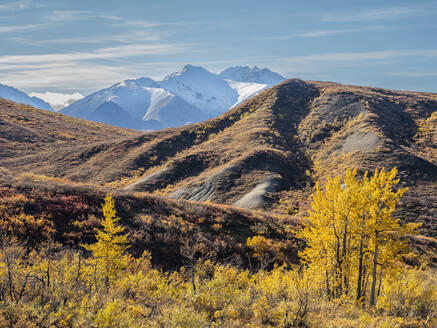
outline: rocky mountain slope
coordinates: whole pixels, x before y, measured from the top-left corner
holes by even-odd
[[[323,182],[327,176],[341,174],[346,167],[357,167],[361,171],[384,167],[398,166],[402,183],[410,187],[400,208],[399,215],[403,220],[423,222],[422,233],[437,237],[437,94],[405,92],[365,87],[347,86],[333,83],[290,80],[267,90],[220,116],[205,122],[157,132],[125,134],[121,137],[87,144],[73,142],[71,146],[46,145],[45,151],[15,153],[1,158],[0,165],[15,173],[27,172],[84,183],[90,183],[125,192],[140,191],[159,194],[169,198],[227,204],[249,209],[260,209],[286,213],[298,217],[303,215],[308,207],[307,198],[316,182]],[[37,133],[40,124],[26,128],[27,133]],[[0,127],[1,136],[9,127],[8,118]],[[24,130],[24,123],[17,121],[18,126]]]
[[[200,67],[187,65],[180,71],[169,75],[161,81],[154,81],[148,78],[142,78],[123,81],[105,89],[96,92],[64,108],[60,112],[67,115],[128,128],[143,130],[155,130],[170,127],[175,127],[198,122],[217,116],[270,86],[270,82],[281,81],[277,79],[265,79],[267,83],[259,83],[251,81],[244,81],[244,76],[240,76],[238,81],[227,80]],[[275,73],[268,71],[276,77]]]
[[[41,99],[36,97],[31,97],[25,93],[15,88],[6,85],[0,84],[0,98],[23,104],[50,111],[54,111],[49,104]]]

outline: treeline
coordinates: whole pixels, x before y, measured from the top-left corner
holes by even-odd
[[[206,247],[201,236],[193,236],[187,243],[184,253],[184,266],[178,271],[166,272],[152,267],[148,251],[139,257],[133,257],[128,251],[130,246],[127,233],[119,223],[112,197],[108,194],[103,205],[103,218],[94,243],[80,245],[82,250],[66,249],[49,240],[35,249],[22,246],[11,234],[2,236],[1,245],[0,278],[0,327],[240,327],[434,327],[437,323],[437,280],[430,269],[423,266],[412,268],[404,264],[402,257],[408,250],[405,236],[414,232],[416,226],[401,224],[392,214],[405,189],[397,188],[396,169],[389,172],[382,170],[371,176],[358,177],[356,171],[347,171],[343,181],[338,178],[328,180],[324,193],[318,186],[313,198],[312,210],[302,230],[297,233],[308,245],[300,254],[302,262],[297,266],[275,265],[281,250],[275,243],[261,235],[247,239],[247,247],[251,249],[250,269],[217,263],[207,253],[198,251]]]

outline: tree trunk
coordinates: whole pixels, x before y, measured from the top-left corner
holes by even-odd
[[[362,238],[360,242],[359,257],[358,273],[357,288],[357,294],[356,299],[359,301],[362,295],[362,289],[363,269],[363,242]]]
[[[347,255],[348,225],[346,221],[344,230],[343,239],[342,243],[343,243],[342,257],[342,261],[341,266],[342,264],[343,286],[343,291],[347,296],[348,292],[348,286],[349,288],[348,278],[347,273],[348,275],[348,262]]]
[[[382,278],[384,266],[381,266],[381,268],[379,276],[379,281],[378,288],[377,297],[379,297],[381,289],[382,282]]]
[[[365,279],[363,279],[363,284],[364,283],[362,290],[362,294],[364,299],[366,298],[368,282],[369,278],[369,272],[368,274],[365,266],[363,269],[363,278],[365,277]]]
[[[8,271],[8,278],[9,292],[10,300],[13,301],[14,297],[14,287],[12,274],[12,270],[10,260],[6,250],[4,248],[3,250],[4,256],[6,260]]]
[[[332,225],[333,232],[335,236],[336,240],[335,251],[336,265],[334,275],[334,280],[332,288],[334,298],[335,297],[339,297],[342,293],[342,282],[343,278],[342,265],[342,261],[340,253],[341,249],[341,240],[339,235],[336,230],[334,222],[334,219],[332,219],[333,224]]]
[[[342,293],[342,279],[343,275],[342,266],[342,262],[340,254],[340,238],[337,237],[336,254],[336,262],[337,260],[336,267],[337,267],[335,271],[335,297],[339,297]]]
[[[330,300],[331,297],[331,293],[329,283],[329,275],[327,270],[326,273],[326,287],[327,295]]]
[[[371,292],[370,299],[370,306],[374,306],[376,302],[376,288],[377,272],[377,268],[378,262],[377,264],[378,256],[378,231],[375,231],[375,246],[373,260],[372,280]]]
[[[192,265],[191,270],[191,281],[194,294],[197,295],[197,290],[195,280],[195,273],[194,269],[195,271],[194,265]]]

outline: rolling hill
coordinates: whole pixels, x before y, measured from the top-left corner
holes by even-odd
[[[103,186],[115,192],[147,192],[179,200],[208,202],[230,205],[241,208],[266,210],[301,217],[308,207],[308,196],[316,182],[323,182],[326,177],[342,173],[346,167],[357,167],[360,171],[397,166],[400,172],[402,184],[410,187],[399,209],[400,219],[423,222],[422,233],[435,238],[437,234],[437,113],[437,95],[428,93],[404,92],[366,87],[349,86],[333,83],[296,80],[288,80],[260,94],[218,117],[202,123],[147,133],[142,133],[100,125],[93,125],[94,135],[100,135],[99,131],[106,131],[106,136],[85,142],[90,129],[76,127],[67,142],[57,142],[58,138],[44,139],[44,135],[49,134],[47,120],[57,118],[60,127],[69,124],[66,116],[44,116],[29,108],[22,108],[19,115],[27,118],[32,112],[34,124],[29,126],[23,118],[15,119],[12,130],[9,103],[2,103],[0,107],[1,119],[0,130],[5,146],[13,141],[19,151],[4,152],[0,164],[14,175],[29,172],[67,181]],[[95,123],[77,120],[77,124],[81,126]],[[38,135],[40,141],[33,143],[34,135]],[[24,140],[15,140],[24,133]]]

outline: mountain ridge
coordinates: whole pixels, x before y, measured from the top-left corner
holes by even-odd
[[[128,79],[93,93],[62,109],[61,113],[81,118],[90,119],[104,123],[114,124],[124,127],[145,130],[153,130],[170,127],[175,127],[207,120],[218,115],[250,98],[271,85],[251,82],[242,82],[226,80],[219,75],[210,72],[199,66],[187,65],[181,70],[168,75],[161,81],[155,81],[149,78]],[[114,119],[104,113],[100,117],[91,115],[94,110],[102,105],[109,110],[117,106],[120,119]],[[112,101],[112,105],[103,105]],[[162,95],[167,92],[166,96]]]
[[[50,111],[54,111],[52,107],[48,103],[43,100],[39,98],[34,96],[32,97],[21,91],[13,87],[6,85],[0,83],[0,98],[6,99],[14,102],[32,106],[37,108],[46,110]]]

